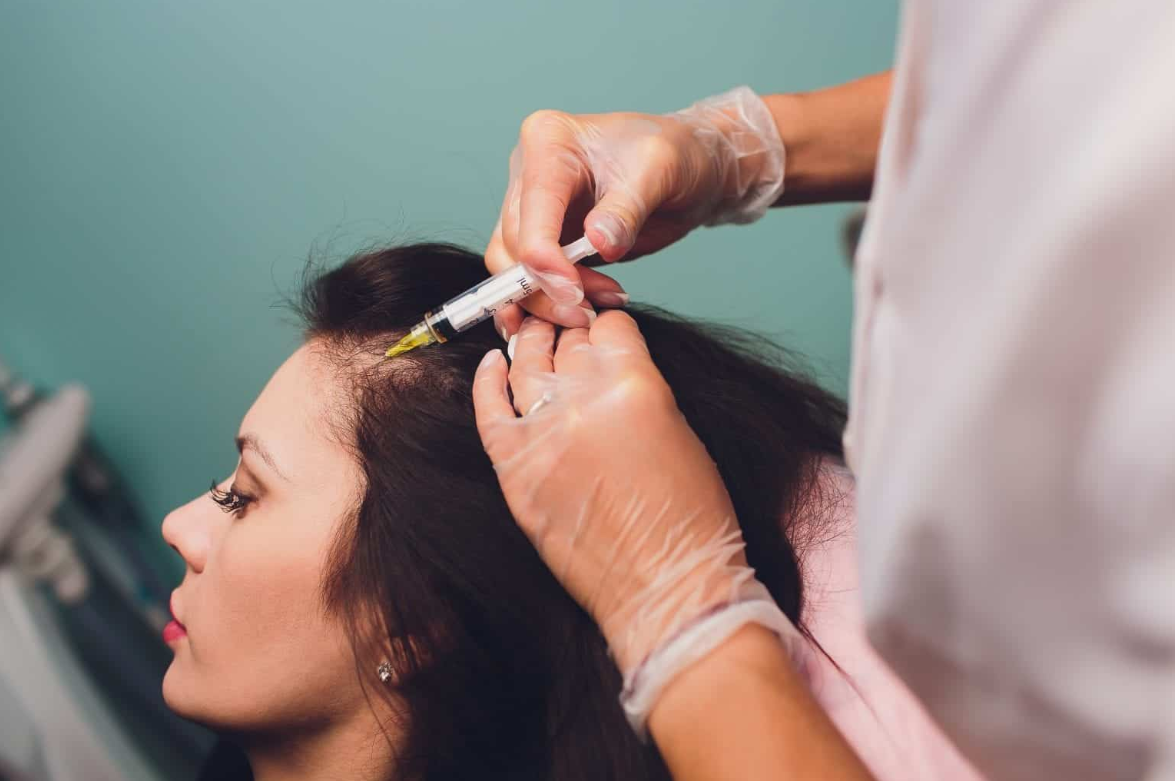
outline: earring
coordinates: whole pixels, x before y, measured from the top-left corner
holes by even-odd
[[[393,679],[393,672],[390,664],[386,660],[377,667],[377,673],[382,683],[387,684]]]

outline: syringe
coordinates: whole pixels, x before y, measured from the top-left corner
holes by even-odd
[[[498,309],[516,302],[538,290],[537,282],[523,264],[515,264],[492,276],[424,315],[423,320],[411,329],[407,335],[385,352],[386,357],[395,357],[415,348],[443,342],[493,316]],[[565,257],[573,263],[596,253],[586,236],[562,248]]]

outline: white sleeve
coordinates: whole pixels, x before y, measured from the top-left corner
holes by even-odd
[[[1165,779],[1162,762],[1171,762],[1175,692],[1175,3],[1143,0],[1072,4],[1028,0],[958,4],[916,0],[907,4],[903,48],[869,222],[857,260],[852,419],[847,437],[857,478],[863,597],[872,640],[965,752],[993,779]]]

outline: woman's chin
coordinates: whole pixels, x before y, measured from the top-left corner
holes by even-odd
[[[187,671],[183,669],[185,665],[181,659],[175,658],[165,673],[162,682],[162,694],[165,704],[177,715],[183,718],[205,724],[207,714],[201,714],[200,702],[196,695],[200,687],[194,686]]]
[[[169,709],[178,716],[220,734],[242,735],[266,730],[273,715],[267,707],[259,707],[254,697],[234,698],[232,689],[218,686],[219,676],[199,668],[193,668],[191,660],[181,656],[174,659],[163,676],[161,687],[163,700]]]

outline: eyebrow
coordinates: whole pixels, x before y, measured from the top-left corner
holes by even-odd
[[[284,480],[289,481],[289,479],[277,465],[271,454],[254,434],[244,434],[237,437],[235,441],[239,453],[243,454],[246,449],[252,450],[270,467],[272,471]]]

